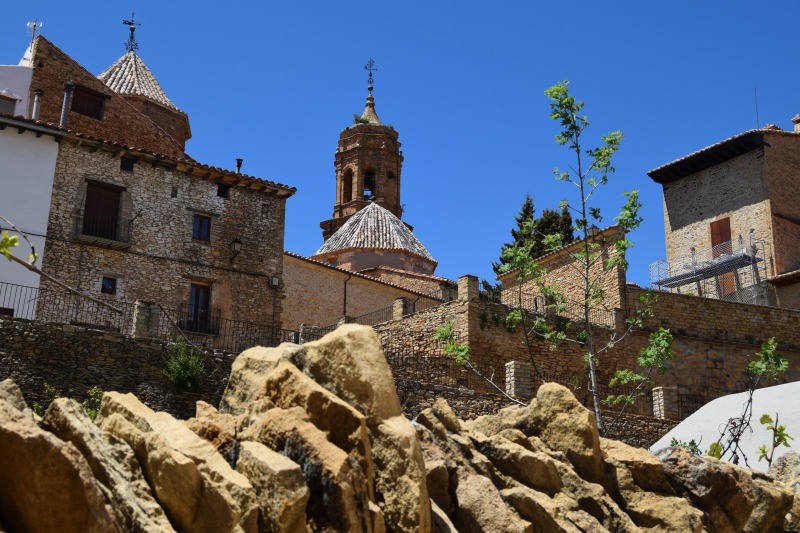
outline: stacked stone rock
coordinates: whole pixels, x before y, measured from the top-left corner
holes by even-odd
[[[0,387],[0,531],[247,531],[461,532],[484,531],[778,531],[798,526],[799,501],[791,486],[714,459],[696,457],[681,449],[666,449],[657,456],[598,436],[593,414],[581,406],[566,388],[551,384],[543,386],[529,406],[511,408],[464,423],[441,398],[412,422],[405,418],[376,334],[369,327],[346,325],[319,341],[300,346],[285,344],[273,349],[253,348],[241,354],[235,362],[220,409],[198,401],[196,416],[186,422],[151,410],[131,394],[105,393],[98,419],[93,423],[74,399],[57,399],[40,420],[28,409],[18,388],[8,379]]]

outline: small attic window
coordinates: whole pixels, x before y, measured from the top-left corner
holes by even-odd
[[[217,196],[224,198],[228,198],[229,196],[230,188],[231,186],[227,184],[218,184],[217,192]]]
[[[101,93],[82,87],[76,86],[73,91],[71,103],[71,111],[99,120],[103,119],[104,104],[107,97]]]
[[[132,157],[123,156],[120,161],[120,170],[126,172],[133,172],[136,159]]]
[[[14,115],[16,100],[9,98],[7,98],[0,94],[0,114],[7,114]]]

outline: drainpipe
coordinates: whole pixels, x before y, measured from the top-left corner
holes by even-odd
[[[343,302],[343,317],[347,317],[347,285],[352,276],[352,273],[349,273],[347,280],[346,279],[344,283]]]
[[[38,120],[40,115],[41,98],[44,92],[41,88],[34,90],[34,95],[33,106],[31,116],[31,120]]]
[[[67,119],[67,114],[70,107],[72,92],[74,88],[74,83],[68,80],[64,85],[64,96],[60,120],[59,125],[62,127],[66,127]]]

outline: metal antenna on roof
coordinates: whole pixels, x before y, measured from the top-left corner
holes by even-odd
[[[139,49],[138,44],[135,38],[135,27],[141,25],[140,23],[135,23],[134,18],[135,12],[132,12],[130,20],[123,20],[122,23],[129,26],[130,32],[130,36],[125,45],[127,51],[134,51]]]
[[[760,129],[760,124],[758,112],[758,103],[757,88],[757,84],[754,84],[755,109],[756,117],[756,129]]]
[[[368,89],[370,96],[374,88],[373,83],[373,71],[377,71],[378,69],[374,67],[375,63],[371,57],[368,62],[364,67],[365,70],[369,71],[368,84]]]
[[[29,30],[31,35],[31,46],[32,46],[39,29],[43,26],[43,22],[39,22],[36,18],[34,22],[28,22],[26,26]]]

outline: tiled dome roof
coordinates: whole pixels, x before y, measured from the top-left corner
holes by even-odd
[[[116,93],[144,96],[162,105],[175,110],[179,110],[166,95],[152,73],[137,54],[131,50],[124,55],[100,74],[97,77]]]
[[[412,233],[404,223],[389,211],[374,202],[350,217],[324,244],[314,255],[320,255],[348,249],[365,249],[400,250],[411,253],[431,261],[436,261],[423,245]]]

